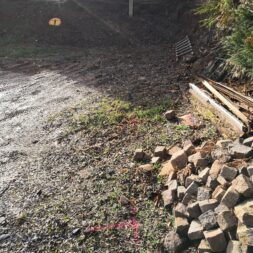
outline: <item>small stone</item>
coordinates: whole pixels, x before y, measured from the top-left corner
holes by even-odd
[[[162,168],[159,174],[159,176],[167,176],[174,177],[176,174],[176,169],[172,166],[171,161],[168,161],[162,165]]]
[[[233,208],[235,206],[239,199],[239,193],[235,190],[233,186],[231,186],[226,192],[223,197],[221,201],[221,205],[222,204],[228,207],[229,208]]]
[[[207,159],[205,154],[201,152],[198,152],[194,154],[190,156],[189,156],[188,160],[191,164],[192,162],[196,168],[201,168],[199,169],[203,168],[202,169],[207,167],[209,163],[209,160]]]
[[[72,233],[73,236],[77,236],[79,233],[80,235],[81,229],[79,228],[77,228],[73,230]]]
[[[199,176],[200,180],[204,183],[206,183],[207,179],[209,175],[210,168],[206,167],[206,168],[202,170],[199,174]]]
[[[193,195],[197,195],[199,185],[195,182],[192,182],[187,188],[185,194]]]
[[[206,240],[204,239],[202,239],[198,247],[198,253],[207,253],[211,252],[211,250],[210,246]]]
[[[201,181],[199,177],[199,176],[193,174],[189,176],[188,176],[185,181],[185,186],[186,188],[190,186],[189,185],[193,182],[200,182]]]
[[[204,238],[203,232],[203,228],[200,222],[196,220],[193,220],[190,225],[190,227],[188,231],[188,236],[190,240],[196,240]]]
[[[200,209],[202,213],[204,213],[208,211],[209,210],[213,210],[214,212],[214,210],[218,205],[218,201],[215,199],[207,199],[209,200],[199,201],[199,203]]]
[[[189,224],[187,218],[177,217],[176,216],[175,221],[176,232],[180,234],[184,234],[188,232],[189,226]]]
[[[167,153],[166,151],[166,147],[164,146],[158,146],[155,148],[154,155],[157,157],[163,158],[166,157]]]
[[[227,247],[226,252],[227,253],[242,253],[241,248],[241,243],[239,241],[231,240],[230,240]]]
[[[169,110],[165,112],[164,115],[167,120],[171,120],[175,119],[176,115],[175,111],[173,110]]]
[[[186,189],[184,186],[178,186],[177,193],[178,200],[179,198],[180,200],[183,199],[184,195],[185,195]]]
[[[209,230],[216,227],[217,225],[216,217],[215,213],[211,210],[208,211],[200,215],[198,218],[204,229]]]
[[[184,169],[182,168],[186,167],[188,160],[188,158],[186,154],[183,150],[181,150],[177,152],[173,154],[173,155],[170,161],[171,161],[172,166],[177,169]]]
[[[188,205],[190,201],[194,200],[194,196],[193,196],[189,194],[185,194],[182,200],[182,202],[184,205]]]
[[[250,157],[253,153],[253,149],[250,147],[243,145],[239,143],[235,144],[229,149],[229,150],[231,154],[233,157],[233,158],[237,159],[241,159]]]
[[[251,147],[253,143],[253,137],[248,137],[250,138],[245,139],[243,142],[244,145]]]
[[[1,242],[7,239],[12,235],[8,234],[3,234],[1,235],[0,236],[0,242]]]
[[[234,167],[229,167],[226,165],[224,165],[221,170],[220,174],[224,179],[228,181],[232,181],[236,176],[238,172],[237,169],[233,168]]]
[[[144,153],[143,149],[136,149],[134,155],[134,160],[137,161],[142,161],[145,157],[145,151]]]
[[[198,190],[197,195],[197,199],[198,201],[202,201],[210,198],[211,190],[210,188],[204,187],[199,187]]]
[[[218,228],[218,229],[207,231],[204,232],[205,239],[206,239],[209,244],[212,251],[215,252],[220,252],[226,249],[227,245],[227,242],[225,238],[224,234],[222,230]]]
[[[146,164],[145,165],[141,165],[137,168],[141,171],[144,172],[150,172],[154,170],[154,166],[151,164]]]
[[[232,228],[236,226],[238,221],[234,214],[230,209],[229,211],[225,211],[221,212],[217,215],[217,222],[220,228],[224,231]]]
[[[189,217],[189,214],[185,205],[181,203],[178,203],[174,209],[173,212],[174,210],[174,216],[176,217],[180,217],[185,218]]]
[[[218,200],[220,202],[223,197],[224,196],[226,192],[223,188],[223,187],[219,185],[219,186],[216,187],[212,194],[212,198]]]
[[[247,226],[253,227],[253,200],[251,199],[252,200],[247,200],[234,207],[234,212],[236,216],[240,221],[242,223]]]
[[[169,252],[174,252],[172,253],[180,252],[183,246],[184,240],[174,231],[169,231],[166,235],[164,239],[164,249]]]
[[[245,225],[239,222],[237,229],[237,234],[240,242],[244,245],[253,246],[253,227],[248,227]]]
[[[201,211],[199,205],[199,203],[198,202],[194,202],[190,204],[189,204],[187,208],[187,211],[190,217],[193,218],[197,218],[201,215]]]
[[[0,225],[5,225],[6,223],[6,218],[2,216],[1,218],[0,216]]]
[[[130,200],[126,197],[123,195],[122,196],[121,194],[120,199],[119,201],[121,205],[128,205],[130,202]]]
[[[153,164],[156,164],[161,162],[161,158],[159,157],[153,157],[151,160],[152,165]]]
[[[251,197],[253,194],[253,184],[249,178],[243,175],[239,175],[237,178],[232,181],[232,184],[235,190],[241,194],[245,197]]]

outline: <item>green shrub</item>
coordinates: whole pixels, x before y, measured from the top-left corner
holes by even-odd
[[[228,62],[233,68],[233,72],[238,74],[245,74],[253,78],[253,5],[252,1],[245,1],[244,4],[238,4],[237,1],[231,0],[208,0],[201,5],[197,10],[198,14],[206,15],[201,22],[204,25],[210,28],[215,26],[219,31],[223,30],[222,37],[222,42],[225,49],[228,55]]]

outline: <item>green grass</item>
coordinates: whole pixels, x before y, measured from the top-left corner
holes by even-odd
[[[74,113],[70,114],[67,120],[69,124],[68,134],[74,133],[86,129],[98,129],[108,127],[113,127],[118,125],[122,125],[129,126],[133,124],[137,124],[140,132],[147,132],[147,127],[145,126],[150,126],[150,124],[166,122],[163,114],[170,104],[170,101],[166,101],[158,105],[147,107],[135,106],[129,102],[123,101],[119,99],[104,99],[94,108],[88,113],[84,112],[82,110],[77,110],[73,109]],[[49,117],[49,121],[53,121],[58,117],[53,115],[52,115]]]

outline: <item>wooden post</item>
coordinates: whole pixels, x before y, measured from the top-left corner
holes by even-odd
[[[129,17],[133,17],[134,13],[133,14],[134,8],[134,0],[129,0]]]

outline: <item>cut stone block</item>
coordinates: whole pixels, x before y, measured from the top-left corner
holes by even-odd
[[[193,195],[197,195],[198,188],[199,186],[196,182],[192,182],[187,188],[185,193],[188,194]]]
[[[213,192],[212,194],[212,198],[215,199],[216,199],[220,202],[223,197],[224,196],[226,192],[223,188],[222,186],[217,186]]]
[[[202,213],[204,213],[210,210],[214,211],[214,210],[218,205],[219,204],[217,200],[215,199],[208,199],[210,200],[199,201],[199,205]]]
[[[183,199],[184,195],[185,195],[186,189],[184,186],[178,186],[177,193],[178,200],[179,199]]]
[[[164,146],[157,146],[155,149],[154,154],[157,158],[158,157],[162,158],[166,157],[167,153],[166,147]]]
[[[180,203],[178,203],[174,209],[174,216],[177,217],[188,218],[189,216],[189,212],[188,214],[187,208],[184,204]]]
[[[232,181],[232,184],[235,190],[241,194],[245,197],[251,197],[253,194],[253,184],[249,177],[247,177],[243,175],[239,175],[237,178]]]
[[[153,157],[151,160],[152,165],[153,164],[160,163],[161,162],[161,158],[159,157]]]
[[[247,173],[249,177],[253,176],[253,165],[249,165],[251,166],[248,166],[247,171]]]
[[[199,174],[199,176],[200,180],[204,183],[206,183],[207,179],[209,175],[210,168],[206,167],[206,168],[202,170]]]
[[[211,190],[210,188],[204,187],[200,187],[198,188],[197,197],[197,201],[201,201],[206,200],[210,198]]]
[[[213,163],[209,172],[209,176],[213,179],[216,179],[220,173],[221,169],[222,169],[223,165],[219,160],[215,160]]]
[[[212,252],[210,246],[206,240],[204,239],[202,239],[198,247],[198,253],[208,253]]]
[[[248,137],[250,138],[245,139],[243,142],[244,145],[251,147],[253,143],[253,137]]]
[[[238,172],[238,170],[232,167],[228,167],[227,165],[224,165],[221,170],[220,174],[224,179],[228,181],[232,181],[236,176]]]
[[[220,228],[224,231],[232,228],[236,226],[237,226],[238,221],[234,214],[230,209],[230,211],[226,211],[220,212],[217,216],[217,222]]]
[[[245,145],[243,145],[239,143],[235,144],[233,144],[233,146],[229,149],[231,150],[229,150],[231,154],[233,157],[233,158],[237,159],[241,159],[250,157],[253,153],[253,149],[252,148]]]
[[[204,232],[205,239],[206,239],[209,244],[212,251],[215,252],[221,252],[225,250],[227,246],[227,242],[223,232],[222,230],[218,228],[218,229],[207,231]]]
[[[176,115],[175,111],[173,110],[169,110],[165,112],[164,115],[167,120],[171,120],[175,119]]]
[[[209,161],[206,157],[206,155],[201,152],[198,152],[194,154],[190,156],[189,156],[188,160],[191,164],[192,162],[196,168],[201,168],[203,169],[207,167],[209,163]]]
[[[199,203],[198,202],[194,202],[194,203],[189,204],[187,208],[187,211],[190,217],[193,218],[197,218],[201,215],[201,211],[199,205]]]
[[[163,192],[162,191],[162,196],[164,204],[164,206],[166,206],[170,205],[174,202],[176,197],[174,192],[171,191],[171,190],[167,190]]]
[[[184,205],[188,205],[190,201],[191,202],[193,199],[194,201],[194,196],[193,196],[189,194],[185,194],[182,200],[182,202]]]
[[[169,252],[181,252],[184,243],[184,239],[178,235],[175,231],[171,230],[165,236],[163,245],[165,250]]]
[[[200,215],[198,218],[202,226],[205,230],[209,230],[216,227],[217,226],[216,215],[212,210],[210,210]]]
[[[200,222],[196,220],[193,220],[190,225],[190,227],[188,231],[188,236],[190,240],[196,240],[204,238],[203,232],[203,228]]]
[[[213,190],[220,184],[218,183],[217,178],[212,178],[210,175],[207,180],[206,186],[209,188],[211,188]]]
[[[183,150],[181,150],[177,152],[173,154],[173,155],[170,161],[171,161],[172,166],[177,169],[184,169],[182,168],[186,167],[188,160],[188,158],[186,154]]]
[[[142,161],[145,157],[145,151],[144,153],[143,149],[136,149],[134,155],[134,160],[137,161]]]
[[[238,225],[237,229],[237,233],[239,240],[242,244],[243,245],[253,246],[253,227],[248,227],[245,225],[239,222]]]
[[[175,221],[176,232],[180,234],[184,234],[188,232],[189,226],[189,224],[187,218],[177,217],[176,216]]]
[[[219,175],[217,179],[217,181],[221,186],[225,188],[229,186],[230,185],[231,185],[223,176]]]
[[[189,156],[195,153],[196,151],[194,145],[190,142],[191,143],[186,143],[188,144],[184,145],[183,149],[187,155],[188,156]]]
[[[253,200],[251,199],[252,200],[247,200],[234,207],[234,212],[236,216],[240,221],[242,223],[247,226],[253,227]]]
[[[177,191],[177,195],[178,199],[183,199],[183,198],[185,194],[186,189],[185,188],[184,186],[178,186]]]
[[[191,174],[193,175],[188,176],[185,181],[185,185],[186,189],[192,182],[201,182],[201,181],[198,175],[197,175]]]
[[[233,208],[237,203],[239,199],[239,193],[235,190],[233,186],[231,186],[226,192],[223,197],[221,201],[221,205],[222,204],[228,207],[229,208]]]
[[[232,140],[228,140],[230,139],[226,140],[221,140],[217,141],[216,146],[220,147],[221,148],[227,148],[229,144],[232,144]]]
[[[214,210],[216,214],[218,214],[225,211],[230,211],[230,209],[226,206],[222,204],[219,204]]]
[[[226,252],[227,253],[243,253],[241,249],[241,245],[242,246],[240,242],[239,241],[231,240],[230,240],[227,247]]]

